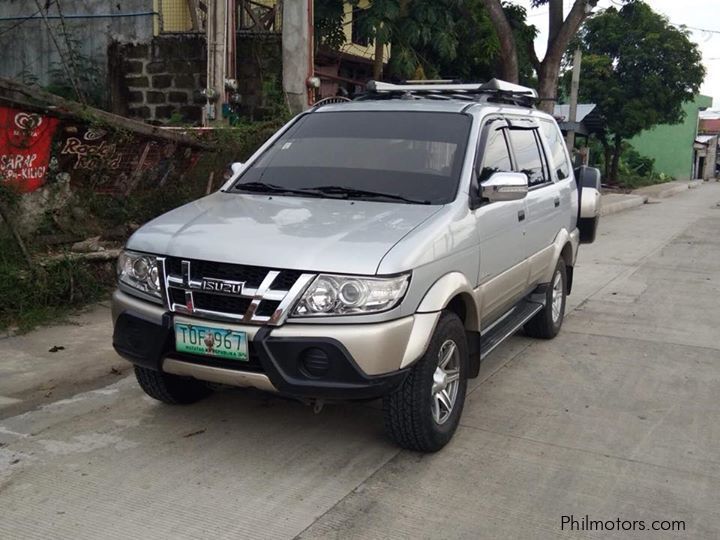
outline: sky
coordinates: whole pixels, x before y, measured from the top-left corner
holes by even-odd
[[[720,0],[645,0],[656,11],[666,16],[672,23],[717,32],[715,33],[689,28],[691,32],[690,37],[700,48],[706,70],[706,77],[700,92],[714,98],[713,109],[720,110]],[[538,27],[539,33],[536,43],[536,49],[540,58],[543,57],[547,42],[548,20],[547,5],[537,8],[530,8],[531,0],[513,0],[513,3],[522,5],[528,8],[528,22]],[[620,0],[600,0],[595,11],[620,3]],[[575,0],[564,0],[566,14]]]

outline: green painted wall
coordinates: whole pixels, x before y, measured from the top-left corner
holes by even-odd
[[[676,125],[660,125],[645,131],[629,141],[640,154],[655,159],[655,169],[671,176],[678,180],[689,180],[692,173],[693,161],[693,145],[697,130],[698,118],[700,108],[712,106],[712,98],[704,95],[698,95],[693,102],[686,102],[683,107],[686,114],[684,122]]]

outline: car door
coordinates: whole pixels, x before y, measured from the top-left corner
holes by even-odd
[[[563,136],[558,125],[554,120],[547,118],[538,118],[539,132],[544,142],[550,172],[559,194],[560,202],[559,211],[556,211],[553,217],[555,221],[555,230],[566,229],[569,233],[577,226],[578,204],[577,186],[573,174],[572,162]]]
[[[541,139],[537,122],[530,118],[517,118],[511,120],[508,132],[516,171],[527,173],[529,186],[526,200],[526,227],[525,242],[528,276],[528,287],[537,284],[551,263],[554,254],[553,244],[559,230],[557,217],[560,209],[560,191],[550,172]]]
[[[476,293],[481,310],[481,324],[485,325],[499,316],[524,294],[527,287],[526,249],[524,240],[526,207],[524,200],[494,202],[480,201],[478,207],[473,210],[479,242],[479,268]],[[476,190],[496,172],[508,172],[513,170],[513,164],[507,140],[507,122],[501,117],[491,118],[485,123],[481,134],[474,172],[474,189]]]

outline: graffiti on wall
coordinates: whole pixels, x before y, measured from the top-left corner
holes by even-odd
[[[12,185],[19,191],[25,193],[35,191],[45,183],[48,169],[52,141],[59,119],[31,113],[7,107],[0,107],[0,181]]]
[[[137,189],[152,188],[178,178],[193,166],[199,157],[199,153],[168,140],[155,140],[128,132],[115,131],[97,126],[65,120],[7,107],[0,107],[0,182],[11,185],[20,193],[31,193],[53,179],[49,172],[68,174],[72,186],[90,189],[100,193],[127,194]]]
[[[99,192],[114,193],[128,193],[142,184],[163,185],[169,177],[192,166],[197,156],[188,148],[182,148],[171,142],[142,139],[132,136],[121,136],[96,127],[68,125],[62,131],[59,142],[58,159],[60,169],[70,173],[73,184],[88,186]]]

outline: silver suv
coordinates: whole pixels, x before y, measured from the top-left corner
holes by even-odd
[[[537,338],[553,338],[561,328],[579,243],[594,239],[598,218],[599,172],[585,168],[574,172],[560,131],[552,116],[533,110],[534,91],[494,80],[482,85],[412,85],[370,84],[368,94],[354,102],[317,107],[291,120],[244,164],[234,164],[235,175],[217,192],[170,212],[146,224],[131,237],[118,263],[119,286],[113,297],[114,348],[134,364],[138,383],[148,395],[167,403],[192,403],[210,394],[213,383],[256,388],[298,398],[319,408],[327,400],[383,398],[386,430],[401,447],[434,452],[449,442],[460,421],[468,379],[478,375],[481,360],[519,328]]]

